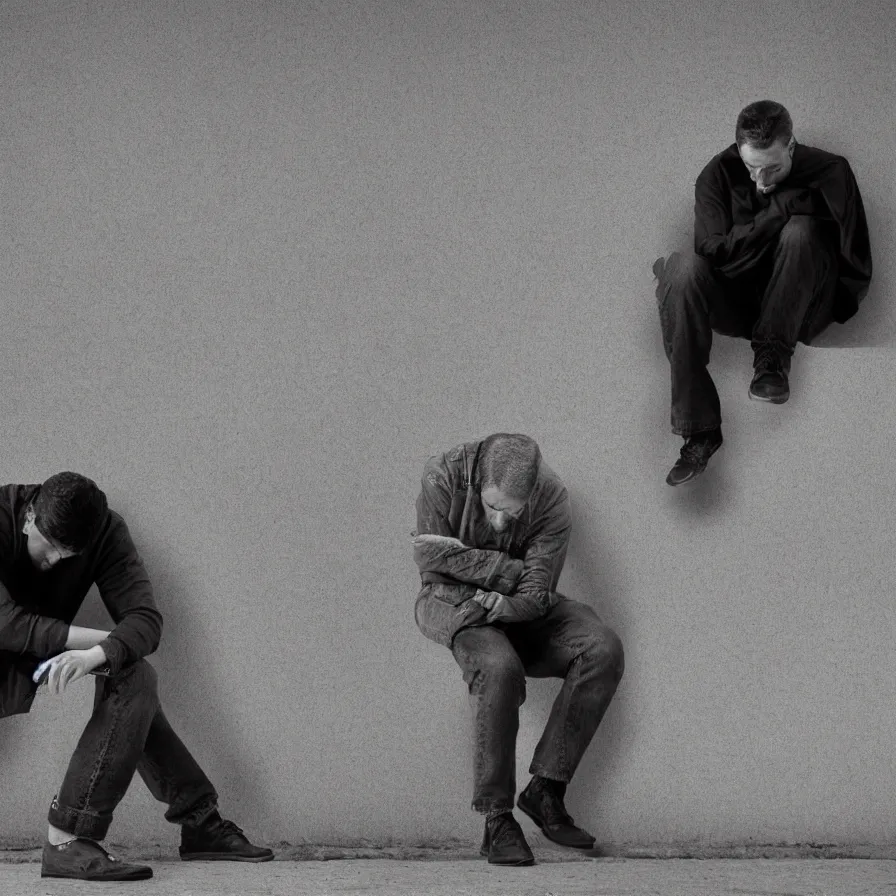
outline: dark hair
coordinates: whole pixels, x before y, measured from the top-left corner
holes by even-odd
[[[766,149],[779,139],[788,142],[792,136],[792,118],[784,106],[774,101],[764,100],[750,104],[741,111],[737,118],[735,138],[738,148],[746,144],[761,150]]]
[[[537,444],[531,437],[521,434],[498,433],[487,437],[481,443],[479,458],[480,484],[481,488],[496,487],[509,496],[520,499],[527,499],[536,483],[541,456],[540,450]]]
[[[32,503],[35,525],[42,535],[60,546],[76,553],[83,551],[97,535],[108,511],[107,497],[92,480],[72,472],[62,472],[52,476],[44,482]]]

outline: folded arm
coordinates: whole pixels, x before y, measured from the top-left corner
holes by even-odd
[[[44,616],[31,612],[14,601],[8,590],[0,583],[0,650],[22,655],[31,655],[38,658],[45,659],[66,650],[70,626],[61,620]]]
[[[733,277],[743,274],[754,268],[766,250],[794,214],[817,214],[820,210],[818,198],[808,189],[779,189],[770,194],[770,204],[756,213],[752,220],[744,224],[735,225],[732,220],[730,195],[726,186],[719,183],[714,172],[703,173],[698,178],[695,189],[695,252],[705,258],[723,275]]]
[[[523,561],[513,558],[501,551],[480,549],[463,545],[451,530],[449,515],[452,494],[448,483],[437,470],[428,469],[423,479],[421,492],[417,502],[417,532],[413,539],[414,557],[424,583],[446,579],[509,595],[515,588],[523,571]]]
[[[119,517],[113,525],[113,530],[107,534],[100,558],[96,582],[101,598],[116,626],[99,643],[106,657],[111,674],[115,674],[125,665],[153,653],[159,645],[162,627],[162,618],[155,604],[152,587],[144,565],[136,550],[124,521]]]
[[[538,618],[546,614],[559,600],[556,588],[565,561],[571,529],[571,516],[568,496],[564,488],[552,505],[545,510],[530,537],[525,554],[522,573],[514,592],[500,600],[489,600],[488,596],[480,596],[475,599],[491,610],[487,621],[520,622]]]

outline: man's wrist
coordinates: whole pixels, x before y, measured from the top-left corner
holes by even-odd
[[[89,658],[89,662],[92,671],[108,664],[107,656],[101,645],[97,645],[86,650],[85,652]]]

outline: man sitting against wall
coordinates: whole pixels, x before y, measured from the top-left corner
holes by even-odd
[[[468,685],[474,717],[474,779],[473,810],[486,816],[481,852],[494,865],[531,865],[535,860],[512,810],[516,790],[515,758],[520,706],[525,698],[525,676],[564,678],[530,767],[532,778],[516,803],[552,841],[574,848],[591,849],[595,838],[575,825],[564,804],[566,789],[615,692],[624,668],[622,643],[589,606],[564,597],[556,590],[566,554],[571,527],[569,500],[561,480],[543,463],[538,445],[526,435],[500,433],[452,449],[427,461],[417,504],[417,531],[412,542],[423,585],[415,604],[416,622],[425,636],[451,649]]]
[[[50,808],[48,837],[43,849],[42,876],[98,881],[147,879],[153,875],[149,866],[123,863],[101,848],[115,810],[137,770],[154,796],[168,806],[165,819],[182,826],[180,853],[181,859],[263,861],[274,858],[270,850],[252,845],[237,826],[219,816],[216,790],[167,721],[159,703],[156,672],[144,658],[158,647],[162,624],[149,579],[123,519],[108,507],[106,496],[91,479],[67,471],[53,476],[41,485],[7,485],[0,488],[0,716],[29,712],[38,687],[45,679],[49,693],[59,696],[88,673],[96,675],[94,709]],[[110,632],[70,624],[94,582],[115,626]]]
[[[788,400],[791,359],[798,341],[809,345],[832,321],[843,323],[855,314],[870,282],[872,266],[866,217],[856,181],[846,158],[795,142],[790,113],[778,102],[760,101],[743,108],[736,121],[735,142],[708,163],[696,180],[694,251],[657,260],[654,267],[664,348],[671,365],[671,423],[673,432],[685,438],[679,457],[666,478],[673,487],[699,476],[722,443],[720,401],[708,368],[713,332],[750,339],[754,358],[749,398],[780,405]]]

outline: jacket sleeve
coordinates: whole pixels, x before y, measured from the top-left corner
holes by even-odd
[[[99,569],[95,579],[102,600],[115,624],[115,628],[101,644],[111,672],[115,674],[125,665],[148,655],[156,650],[161,639],[162,617],[155,604],[152,587],[143,563],[132,541],[126,525],[121,518],[116,518],[106,536],[99,558]]]
[[[513,615],[505,621],[524,621],[538,618],[546,614],[561,599],[555,590],[565,561],[571,530],[571,515],[568,494],[564,487],[537,523],[525,551],[523,571],[516,589],[513,594],[505,598],[507,613]]]
[[[863,201],[853,172],[847,160],[840,158],[835,169],[834,176],[826,178],[817,185],[839,229],[841,262],[840,267],[841,279],[845,280],[856,298],[860,299],[867,290],[872,274],[872,262],[869,233]]]
[[[0,650],[22,655],[29,654],[41,659],[45,659],[64,651],[69,632],[69,625],[61,620],[50,617],[46,617],[30,612],[15,602],[5,586],[0,583]]]
[[[780,194],[772,192],[769,206],[761,210],[747,224],[733,225],[728,190],[720,181],[716,170],[709,168],[700,173],[695,186],[695,252],[706,259],[723,275],[733,277],[743,274],[755,266],[770,243],[775,239],[789,219],[789,214]]]
[[[485,590],[493,590],[505,594],[511,593],[517,585],[524,568],[523,561],[512,558],[504,552],[464,546],[436,545],[415,545],[414,558],[424,582],[433,574],[447,577],[460,583],[474,585]],[[416,502],[418,534],[432,534],[455,537],[448,518],[451,504],[452,492],[444,473],[431,462],[425,470],[421,492]]]

